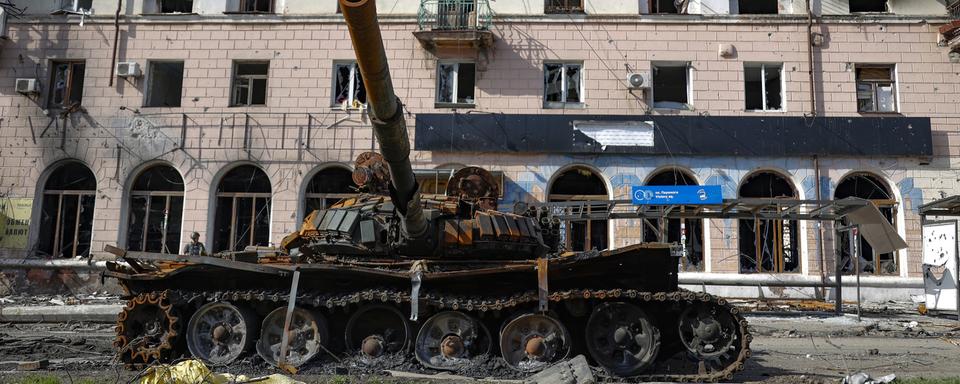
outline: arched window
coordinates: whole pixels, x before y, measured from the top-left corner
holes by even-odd
[[[681,259],[681,271],[704,271],[703,254],[703,227],[702,220],[696,219],[668,219],[664,220],[644,220],[644,241],[661,241],[683,245],[684,254]],[[679,169],[667,169],[659,172],[650,177],[646,184],[653,186],[688,185],[698,185],[692,177]]]
[[[845,177],[837,186],[834,197],[838,200],[848,197],[856,197],[871,200],[878,206],[881,212],[891,224],[895,224],[895,216],[897,203],[886,184],[879,178],[873,175],[865,173],[857,173]],[[859,263],[861,272],[871,274],[898,274],[898,267],[895,253],[876,254],[869,242],[860,237],[860,250],[861,258]],[[849,237],[845,235],[839,237],[840,254],[843,273],[855,273],[854,264],[850,254]]]
[[[80,162],[72,161],[60,165],[52,172],[44,185],[41,209],[38,248],[39,252],[54,257],[64,257],[89,256],[91,242],[96,190],[96,179],[90,169]]]
[[[214,252],[231,251],[239,251],[248,246],[259,245],[268,245],[270,236],[269,232],[272,188],[269,178],[260,168],[252,165],[241,165],[231,170],[225,174],[218,185],[216,193],[216,205],[213,246]]]
[[[356,195],[356,185],[353,181],[351,171],[347,169],[339,167],[331,167],[319,171],[311,178],[307,186],[305,197],[305,208],[304,217],[315,210],[328,208],[341,199],[350,197]]]
[[[739,237],[740,273],[770,272],[775,273],[800,271],[800,260],[798,248],[798,221],[794,221],[754,219],[739,219]],[[797,193],[790,182],[781,175],[770,172],[758,172],[748,177],[740,187],[738,195],[742,198],[797,198]]]
[[[183,180],[178,171],[169,165],[156,165],[143,170],[136,178],[133,183],[130,194],[130,210],[127,237],[127,248],[136,251],[170,253],[177,254],[180,238],[184,197],[184,185]]]
[[[566,170],[556,177],[551,185],[547,199],[552,202],[603,200],[610,200],[605,184],[601,177],[586,167],[574,167]],[[583,221],[567,222],[563,224],[566,249],[574,251],[603,250],[608,247],[608,225],[606,220]],[[590,213],[593,208],[588,205],[586,213]]]

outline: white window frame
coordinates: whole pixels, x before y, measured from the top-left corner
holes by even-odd
[[[585,103],[585,67],[583,62],[577,61],[548,61],[543,63],[543,98],[544,108],[556,108],[583,107]],[[561,102],[551,101],[547,101],[547,65],[561,65],[561,71],[560,75],[561,83]],[[580,68],[579,100],[575,102],[566,101],[567,97],[567,81],[566,76],[567,68],[571,66],[576,66]]]
[[[347,94],[348,92],[347,106],[348,110],[354,108],[354,102],[357,101],[355,91],[357,87],[355,83],[357,80],[357,74],[359,74],[359,68],[358,63],[354,60],[334,60],[332,68],[333,70],[331,74],[331,92],[330,101],[331,107],[342,107],[343,103],[337,103],[337,94],[336,90],[337,86],[337,78],[338,68],[341,66],[351,66]],[[360,103],[361,108],[366,107],[366,102]],[[358,86],[364,87],[363,83]]]
[[[652,76],[656,76],[655,74],[657,67],[676,67],[685,66],[687,74],[686,79],[686,85],[687,101],[684,107],[680,108],[665,104],[657,105],[654,96],[655,87],[652,83],[649,90],[650,103],[655,109],[678,110],[693,110],[694,101],[693,96],[693,69],[691,61],[660,61],[651,63],[651,72]],[[653,80],[655,83],[656,79]]]
[[[878,113],[882,114],[899,113],[900,108],[899,85],[897,68],[897,64],[877,64],[861,63],[854,65],[854,97],[858,113],[864,113],[871,114]],[[890,69],[891,77],[891,84],[893,101],[892,102],[893,110],[889,111],[878,111],[879,99],[877,92],[877,85],[878,81],[869,80],[864,82],[872,85],[872,97],[874,110],[870,111],[861,110],[859,104],[858,85],[862,82],[857,75],[858,69],[867,68],[884,68],[887,67]]]
[[[747,69],[756,69],[758,65],[760,69],[762,109],[747,109],[745,104],[745,110],[752,112],[786,112],[786,86],[784,66],[784,63],[768,62],[744,62],[744,69],[745,77]],[[780,73],[780,93],[781,105],[779,109],[772,109],[768,108],[766,94],[766,68],[768,66],[779,65]],[[744,90],[744,101],[746,105],[746,90]]]
[[[459,68],[461,64],[476,64],[468,61],[439,61],[437,67],[436,73],[435,100],[435,104],[442,106],[450,105],[463,106],[469,106],[476,105],[476,91],[474,93],[473,103],[464,103],[458,102],[459,98]],[[452,85],[451,89],[452,93],[451,101],[447,102],[441,101],[441,93],[440,80],[443,66],[453,66],[452,79]],[[474,92],[476,87],[476,73],[474,76]]]
[[[235,107],[246,107],[263,105],[267,105],[269,97],[269,84],[270,60],[234,60],[233,65],[231,83],[230,106]],[[238,75],[239,64],[249,64],[252,63],[267,63],[267,75]],[[253,80],[258,80],[262,79],[266,81],[265,87],[264,104],[252,104],[253,94]],[[250,81],[247,87],[247,102],[243,104],[238,103],[237,92],[238,91],[237,82],[241,77]]]

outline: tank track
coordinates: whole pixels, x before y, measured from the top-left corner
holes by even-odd
[[[743,370],[745,361],[751,354],[750,345],[752,338],[745,320],[738,309],[729,304],[726,300],[709,294],[682,290],[671,292],[651,292],[629,289],[574,289],[554,292],[549,295],[549,301],[554,304],[576,299],[611,300],[625,299],[643,302],[670,304],[712,303],[726,311],[735,319],[739,327],[739,353],[725,368],[710,373],[688,374],[655,374],[626,377],[608,376],[611,380],[630,381],[714,382],[731,379],[736,372]],[[420,295],[419,304],[445,310],[457,310],[471,312],[482,312],[508,310],[525,305],[534,305],[540,301],[535,290],[504,297],[459,297],[427,292]],[[132,303],[142,296],[162,295],[174,306],[217,301],[271,302],[279,306],[287,303],[289,294],[285,292],[258,290],[241,290],[198,292],[178,290],[167,290],[156,292],[144,293],[133,298]],[[305,292],[297,296],[297,305],[331,309],[343,308],[353,305],[373,303],[402,304],[411,302],[409,292],[386,289],[369,289],[353,292],[336,294]],[[122,341],[124,325],[122,320],[118,320],[116,348],[120,349],[127,348]],[[127,367],[143,367],[143,362],[138,362]]]

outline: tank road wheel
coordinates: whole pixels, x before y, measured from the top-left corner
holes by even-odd
[[[491,340],[489,331],[483,324],[465,313],[453,311],[447,311],[435,314],[426,321],[417,336],[415,347],[416,357],[422,364],[430,368],[444,370],[450,370],[458,368],[468,362],[470,358],[490,352]]]
[[[619,302],[601,304],[596,307],[588,321],[586,329],[586,343],[588,351],[595,361],[611,373],[620,376],[631,376],[639,374],[651,366],[654,362],[660,347],[660,339],[659,330],[655,328],[646,313],[636,306],[631,304]]]
[[[210,365],[218,366],[230,364],[253,345],[258,333],[258,320],[251,310],[224,302],[211,302],[198,309],[190,319],[187,328],[186,336],[188,349],[192,355]]]
[[[373,359],[383,355],[404,351],[408,346],[412,331],[409,323],[401,312],[395,308],[387,305],[373,304],[362,307],[351,315],[347,323],[345,333],[346,346],[350,352],[360,352],[365,359]]]
[[[310,360],[323,349],[323,345],[329,341],[328,334],[327,321],[320,313],[296,307],[292,313],[289,328],[287,332],[288,342],[285,363],[293,367],[298,367]],[[278,366],[281,355],[281,351],[287,307],[280,307],[270,312],[262,322],[260,337],[256,344],[257,353],[268,363],[274,366]]]
[[[571,342],[568,330],[557,320],[549,316],[538,314],[525,314],[514,319],[505,325],[501,331],[500,338],[501,353],[506,363],[511,367],[519,371],[528,372],[541,370],[552,363],[566,358],[571,350]]]
[[[114,342],[114,346],[118,351],[118,356],[123,363],[136,367],[146,365],[154,362],[167,360],[173,351],[175,342],[180,330],[180,321],[168,297],[166,292],[150,292],[140,294],[129,300],[119,315],[117,325],[115,329],[117,336]]]
[[[692,304],[682,312],[678,322],[678,328],[681,341],[689,356],[698,363],[698,370],[700,374],[713,373],[723,370],[739,356],[739,345],[736,341],[740,338],[739,325],[736,319],[726,310],[712,303],[697,303]]]

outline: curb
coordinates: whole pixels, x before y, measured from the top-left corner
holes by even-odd
[[[117,318],[117,314],[124,308],[122,304],[87,304],[85,305],[53,306],[12,306],[0,307],[0,322],[29,323],[37,323],[78,322],[115,323]]]

